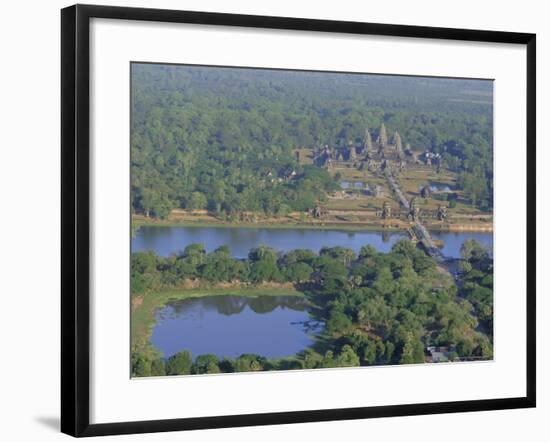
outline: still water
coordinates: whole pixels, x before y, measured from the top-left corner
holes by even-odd
[[[340,183],[341,189],[354,189],[352,188],[358,189],[362,189],[365,187],[365,183],[361,182],[357,182],[341,181]]]
[[[256,353],[269,358],[275,358],[293,355],[312,345],[324,325],[312,318],[304,298],[293,296],[268,296],[248,297],[233,295],[216,295],[171,302],[156,312],[156,323],[151,336],[151,343],[168,357],[184,349],[190,351],[193,357],[211,352],[221,358],[226,356],[235,358],[244,353]],[[183,250],[189,244],[202,242],[209,253],[222,245],[228,245],[236,258],[245,258],[250,249],[262,244],[272,247],[282,252],[300,248],[318,251],[323,247],[339,246],[348,247],[358,252],[362,246],[370,244],[383,253],[389,251],[395,242],[408,236],[403,232],[352,232],[332,230],[211,227],[140,227],[132,241],[132,251],[153,251],[160,256],[168,256]],[[492,250],[493,238],[492,233],[462,232],[458,233],[432,233],[434,239],[444,240],[443,255],[451,257],[459,257],[461,244],[467,239],[475,239]]]
[[[444,245],[441,249],[444,256],[448,257],[459,258],[460,256],[460,249],[463,242],[468,239],[473,239],[477,241],[488,249],[491,255],[493,254],[493,234],[485,232],[431,232],[432,239],[442,240]]]
[[[221,358],[225,356],[235,358],[245,353],[254,353],[271,358],[275,358],[292,355],[314,344],[314,335],[322,330],[324,324],[313,319],[308,312],[308,306],[304,298],[295,296],[268,296],[250,297],[227,295],[194,298],[173,302],[157,311],[157,320],[151,338],[151,343],[167,357],[184,349],[190,351],[193,358],[201,354],[211,353]]]
[[[313,250],[317,252],[323,247],[330,247],[339,246],[351,248],[357,253],[362,246],[369,244],[375,247],[379,252],[388,252],[396,241],[409,236],[404,232],[354,232],[335,230],[295,229],[251,228],[217,227],[171,227],[143,226],[137,231],[135,236],[132,240],[132,251],[154,251],[157,255],[166,256],[180,252],[188,245],[194,243],[203,243],[208,253],[223,245],[228,245],[233,256],[239,258],[245,258],[248,254],[249,250],[263,244],[271,247],[281,252],[299,248]],[[468,232],[452,233],[437,233],[432,233],[433,238],[444,240],[443,255],[450,257],[459,257],[461,244],[467,239],[475,239],[486,246],[491,250],[493,245],[493,233]]]

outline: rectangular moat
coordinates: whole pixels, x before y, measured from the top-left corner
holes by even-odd
[[[132,240],[132,252],[151,251],[160,256],[166,257],[184,250],[187,245],[195,243],[203,244],[208,253],[223,245],[229,246],[232,256],[239,258],[245,258],[250,250],[263,244],[283,253],[295,249],[308,249],[318,253],[321,248],[339,246],[353,249],[357,253],[364,245],[372,245],[380,252],[388,252],[395,243],[401,239],[408,238],[407,232],[360,231],[356,232],[337,230],[304,229],[248,227],[178,227],[156,226],[140,226]],[[463,242],[468,239],[474,239],[492,250],[493,242],[493,234],[489,232],[431,232],[432,238],[443,241],[442,253],[447,257],[460,258],[460,248]]]

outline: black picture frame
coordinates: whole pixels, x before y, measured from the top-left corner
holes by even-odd
[[[75,437],[276,424],[477,411],[536,407],[536,339],[535,335],[536,287],[536,190],[535,186],[536,138],[536,34],[428,27],[232,14],[86,5],[75,5],[61,10],[61,221],[61,431]],[[526,396],[510,398],[336,409],[324,409],[301,411],[158,420],[90,424],[90,374],[89,370],[90,352],[90,257],[90,181],[89,110],[90,18],[148,21],[337,33],[501,43],[525,45],[527,54],[527,238],[527,287]]]

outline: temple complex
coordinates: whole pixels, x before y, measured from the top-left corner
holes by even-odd
[[[329,170],[335,170],[343,168],[355,168],[359,170],[363,170],[367,169],[371,172],[382,172],[388,169],[393,170],[404,170],[407,165],[418,162],[419,155],[414,155],[409,144],[407,144],[404,150],[402,138],[396,130],[390,140],[387,134],[387,129],[383,123],[379,129],[375,141],[373,141],[373,137],[368,128],[365,129],[364,137],[362,143],[354,143],[350,140],[346,147],[333,147],[325,145],[314,153],[314,163]],[[430,159],[430,165],[435,156],[422,154],[426,157]]]

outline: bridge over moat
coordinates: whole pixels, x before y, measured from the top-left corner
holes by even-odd
[[[427,254],[439,263],[442,263],[450,259],[444,256],[440,249],[436,246],[429,232],[421,222],[415,209],[408,201],[391,171],[386,171],[385,175],[391,190],[399,202],[412,216],[412,225],[408,232],[413,239],[417,240],[419,244],[423,247]]]
[[[436,246],[429,232],[425,227],[425,226],[418,221],[416,221],[411,228],[415,235],[417,240],[422,246],[428,255],[438,262],[441,263],[451,259],[444,256],[440,249]]]

